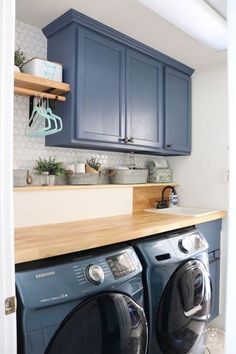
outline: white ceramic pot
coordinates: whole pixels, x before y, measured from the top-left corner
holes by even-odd
[[[49,175],[49,185],[54,185],[55,183],[55,175]]]
[[[18,66],[14,65],[14,71],[19,72],[20,72],[20,68]]]

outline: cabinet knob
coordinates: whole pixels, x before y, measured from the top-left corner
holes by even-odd
[[[166,147],[168,148],[172,148],[172,144],[167,144]]]
[[[132,137],[131,136],[128,140],[129,143],[134,143],[134,138]]]

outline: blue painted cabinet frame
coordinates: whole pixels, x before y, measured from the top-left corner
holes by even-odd
[[[206,239],[209,245],[209,251],[208,249],[209,259],[209,271],[211,276],[212,284],[212,294],[213,292],[212,303],[210,322],[219,315],[219,311],[220,289],[220,236],[222,225],[222,219],[213,221],[197,225],[198,228],[203,235]]]
[[[76,120],[75,139],[93,140],[94,141],[119,143],[125,135],[125,47],[114,41],[84,28],[79,28],[78,39],[77,85],[78,87],[77,91]]]
[[[162,135],[163,113],[163,92],[162,88],[163,80],[163,65],[159,62],[137,51],[127,49],[126,52],[126,113],[127,125],[126,136],[130,139],[132,139],[134,145],[158,148],[162,148]]]
[[[191,78],[177,70],[166,66],[165,71],[165,113],[164,140],[164,149],[172,151],[177,151],[187,153],[191,153],[191,82]]]
[[[162,155],[185,155],[191,152],[191,120],[190,103],[191,99],[190,80],[193,70],[185,65],[161,53],[74,10],[70,10],[47,26],[43,30],[48,39],[48,59],[62,63],[64,75],[63,80],[71,84],[71,91],[67,96],[66,102],[56,104],[56,113],[63,118],[64,127],[62,132],[46,137],[46,145],[53,146],[71,147],[120,151],[134,151]]]

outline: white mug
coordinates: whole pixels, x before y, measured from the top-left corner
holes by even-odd
[[[85,173],[85,163],[77,163],[76,166],[76,173]]]

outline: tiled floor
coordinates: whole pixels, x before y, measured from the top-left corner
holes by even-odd
[[[205,353],[206,354],[225,354],[224,348],[210,348],[206,350]]]
[[[207,348],[205,352],[205,354],[225,354],[224,347],[224,333],[221,329],[210,327],[208,330]]]

